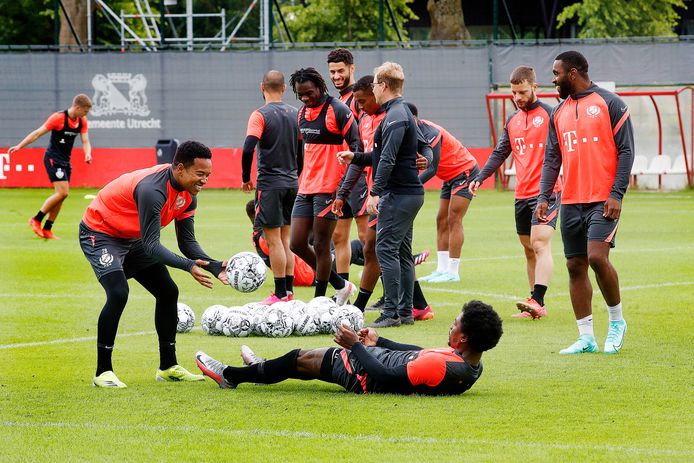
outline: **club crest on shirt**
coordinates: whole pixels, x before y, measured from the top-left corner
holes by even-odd
[[[175,203],[175,209],[177,210],[181,208],[185,205],[185,198],[181,196],[178,196]]]
[[[588,107],[586,111],[587,115],[591,117],[591,118],[595,118],[600,114],[601,110],[599,106],[595,105],[592,105]]]
[[[65,176],[65,172],[61,169],[63,168],[58,168],[55,174],[56,178],[61,179]]]
[[[541,127],[544,121],[544,118],[541,116],[535,116],[532,121],[533,126],[537,128]]]
[[[104,248],[100,257],[99,260],[100,265],[105,268],[110,267],[112,264],[114,259],[112,255],[108,252],[107,248]]]

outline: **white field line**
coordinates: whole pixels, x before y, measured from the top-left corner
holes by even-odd
[[[58,344],[71,343],[87,341],[96,341],[96,336],[91,336],[89,337],[69,338],[35,342],[10,344],[0,345],[0,350],[5,349],[10,349],[19,348],[40,346]],[[142,331],[138,332],[126,333],[117,335],[117,338],[157,334],[156,331]]]
[[[46,422],[37,423],[29,422],[6,421],[1,423],[3,428],[46,429],[61,429],[93,431],[127,431],[146,432],[159,434],[163,432],[194,435],[208,435],[213,434],[251,439],[271,437],[275,438],[308,439],[324,441],[345,441],[349,443],[360,442],[369,443],[446,445],[458,447],[462,445],[475,445],[530,448],[544,450],[549,448],[557,450],[574,450],[628,453],[637,455],[672,456],[694,456],[694,451],[663,448],[649,448],[613,445],[574,444],[499,440],[455,438],[448,439],[410,436],[388,437],[372,434],[360,434],[354,435],[339,433],[330,433],[306,431],[212,428],[204,428],[192,426],[134,425],[109,425],[90,423]]]

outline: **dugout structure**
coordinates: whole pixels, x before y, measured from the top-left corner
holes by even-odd
[[[634,130],[636,152],[632,172],[632,183],[642,188],[663,189],[678,189],[693,185],[694,156],[692,150],[694,143],[694,86],[681,86],[669,88],[636,88],[615,91],[629,107]],[[509,90],[487,93],[486,102],[492,141],[495,146],[508,117],[517,109]],[[510,155],[498,173],[503,188],[509,188],[515,180],[515,168]],[[557,105],[560,101],[557,92],[539,91],[536,96],[551,106]]]

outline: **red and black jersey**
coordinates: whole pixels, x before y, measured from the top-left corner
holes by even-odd
[[[55,113],[48,118],[44,124],[45,128],[51,131],[51,135],[48,147],[45,154],[50,158],[63,163],[69,163],[75,139],[79,134],[87,132],[87,122],[86,117],[82,117],[75,120],[69,118],[68,110]]]
[[[592,84],[586,91],[569,97],[554,108],[551,115],[546,149],[541,180],[539,200],[547,201],[551,193],[560,170],[563,165],[564,185],[562,196],[562,204],[583,204],[606,201],[609,196],[621,201],[628,187],[634,156],[634,146],[633,129],[627,105],[615,94]]]
[[[300,132],[304,145],[304,155],[303,170],[300,177],[299,194],[331,194],[337,190],[338,185],[344,174],[346,168],[338,163],[336,154],[342,150],[360,151],[362,147],[358,132],[358,126],[351,111],[340,101],[328,96],[323,104],[313,108],[302,107],[298,116]]]
[[[354,83],[339,92],[340,94],[340,99],[352,112],[357,122],[361,120],[363,114],[357,102],[354,97],[354,91],[353,93]]]

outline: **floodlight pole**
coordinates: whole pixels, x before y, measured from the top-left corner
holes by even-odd
[[[92,52],[92,11],[91,0],[87,0],[87,46],[88,52]]]
[[[187,50],[192,52],[193,48],[193,0],[186,0],[186,15],[187,37],[188,42]]]

